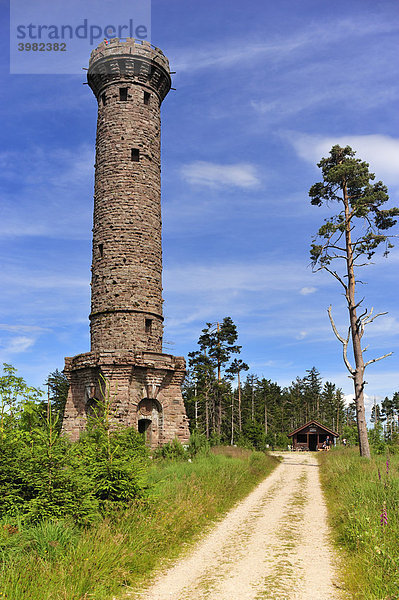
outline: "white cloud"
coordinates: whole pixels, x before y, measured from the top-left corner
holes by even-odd
[[[377,402],[381,401],[386,396],[391,396],[395,390],[399,390],[398,377],[398,371],[393,359],[389,358],[385,360],[367,367],[365,374],[365,403],[369,412],[375,397]],[[322,372],[323,379],[334,382],[337,386],[343,390],[346,404],[348,404],[354,400],[354,388],[353,381],[342,361],[342,369],[326,370]]]
[[[248,261],[202,265],[186,263],[165,270],[164,277],[166,304],[165,308],[167,339],[173,339],[185,343],[196,339],[204,323],[215,321],[223,315],[230,315],[236,323],[245,323],[245,337],[252,345],[268,339],[266,347],[271,348],[277,343],[280,353],[282,345],[290,357],[295,351],[298,356],[320,351],[318,345],[322,344],[326,355],[330,354],[339,362],[342,351],[332,332],[327,313],[327,307],[331,301],[331,286],[336,285],[333,279],[321,273],[318,277],[317,293],[298,294],[298,290],[313,289],[312,282],[314,275],[301,261],[290,261],[270,256],[267,261]],[[367,358],[372,358],[394,349],[397,342],[398,321],[395,314],[385,324],[386,316],[379,319],[368,328],[364,340],[365,345],[371,343]],[[344,300],[335,309],[335,321],[340,332],[347,332],[347,316]],[[270,360],[275,358],[271,350]],[[311,362],[317,363],[316,356]]]
[[[297,340],[302,340],[306,338],[308,334],[307,331],[302,330],[295,336]]]
[[[26,351],[34,345],[36,339],[25,336],[17,336],[10,339],[4,346],[1,350],[1,355],[6,356],[10,354],[18,354]]]
[[[60,330],[66,321],[75,323],[89,312],[89,267],[81,277],[73,261],[72,266],[61,257],[61,262],[47,262],[38,259],[26,262],[26,257],[15,255],[12,260],[4,261],[3,267],[4,271],[1,276],[2,294],[0,300],[0,311],[2,315],[0,330],[10,334],[33,335]]]
[[[338,144],[342,146],[350,145],[356,152],[356,157],[366,161],[370,163],[370,170],[376,174],[376,180],[382,179],[386,184],[395,185],[399,185],[399,139],[377,134],[371,135],[326,136],[308,135],[291,132],[287,137],[300,157],[314,165],[318,163],[323,156],[327,156],[333,145]]]
[[[313,287],[304,287],[302,288],[301,288],[299,293],[302,295],[308,295],[313,293],[317,291],[317,288]]]
[[[228,165],[219,164],[202,161],[196,161],[185,165],[181,169],[181,174],[183,178],[191,184],[215,188],[226,186],[244,188],[257,188],[260,184],[260,180],[255,166],[247,163],[239,163]]]
[[[289,361],[281,359],[276,359],[278,360],[269,360],[265,362],[253,363],[251,365],[252,368],[263,367],[269,367],[285,369],[292,366],[292,361]]]
[[[384,400],[384,396],[376,395],[371,396],[364,392],[364,402],[366,418],[368,422],[368,427],[372,426],[372,423],[370,421],[372,411],[374,403],[379,404]],[[355,395],[350,393],[344,395],[345,406],[349,406],[355,399]]]
[[[399,321],[395,317],[387,315],[381,315],[377,320],[369,324],[365,330],[367,337],[378,337],[386,335],[392,336],[394,335],[398,336],[399,332]]]

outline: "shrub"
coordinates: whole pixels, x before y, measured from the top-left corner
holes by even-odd
[[[186,451],[183,446],[176,437],[172,441],[154,450],[153,454],[153,458],[157,459],[161,458],[169,460],[183,460],[186,456]]]
[[[192,458],[199,454],[205,454],[209,453],[210,449],[210,445],[205,435],[195,430],[190,434],[189,444],[187,450],[188,455]]]
[[[70,517],[78,525],[88,525],[111,509],[125,507],[136,498],[142,498],[146,491],[146,474],[148,463],[148,453],[141,435],[132,428],[110,432],[108,398],[106,398],[99,412],[91,422],[91,426],[79,442],[72,444],[58,433],[57,420],[52,413],[41,415],[42,425],[29,431],[19,429],[14,421],[1,430],[0,441],[0,518],[7,516],[20,517],[25,524]]]
[[[146,487],[146,476],[148,464],[148,453],[141,435],[132,428],[112,432],[101,429],[93,429],[87,432],[74,447],[75,463],[78,470],[82,464],[89,476],[94,498],[98,501],[101,512],[105,514],[109,509],[126,507],[130,502],[145,495]]]

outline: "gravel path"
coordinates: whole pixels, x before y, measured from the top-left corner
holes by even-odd
[[[317,460],[314,455],[306,453],[283,453],[283,462],[257,488],[242,501],[195,546],[189,554],[159,576],[148,590],[135,598],[146,600],[337,600],[342,598],[335,583],[333,557],[326,518],[326,509],[319,481]]]

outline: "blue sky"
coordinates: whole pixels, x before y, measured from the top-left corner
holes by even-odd
[[[191,0],[154,0],[152,7],[152,40],[170,59],[176,90],[170,92],[162,107],[162,192],[163,214],[165,350],[181,356],[194,349],[203,325],[230,315],[238,326],[243,358],[255,373],[286,385],[315,364],[324,380],[333,380],[349,395],[353,388],[342,361],[340,346],[331,332],[326,309],[331,302],[340,331],[346,329],[346,305],[337,284],[325,274],[313,274],[309,265],[310,240],[330,210],[309,205],[308,188],[321,178],[316,164],[335,143],[350,144],[388,186],[393,205],[399,205],[398,61],[399,19],[397,1],[356,0],[331,3],[309,0],[195,2]],[[0,239],[1,274],[0,321],[0,361],[14,364],[31,385],[41,385],[50,371],[63,367],[64,358],[89,350],[90,268],[96,102],[82,75],[10,75],[8,60],[8,7],[2,2],[2,35],[0,103],[3,120],[0,155],[1,173]],[[399,246],[386,260],[379,257],[362,274],[366,306],[390,313],[374,322],[366,333],[369,359],[393,350],[395,355],[367,368],[367,394],[378,399],[399,390],[398,364],[399,338],[398,280]]]

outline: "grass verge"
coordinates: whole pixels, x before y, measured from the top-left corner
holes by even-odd
[[[0,597],[15,600],[110,600],[116,595],[121,598],[127,588],[136,589],[150,578],[152,572],[165,560],[177,556],[188,542],[192,541],[205,525],[218,517],[232,507],[236,501],[248,494],[255,485],[273,470],[278,461],[274,458],[261,453],[244,452],[234,458],[220,453],[196,458],[191,462],[162,462],[154,465],[149,474],[152,498],[150,502],[135,504],[128,510],[105,520],[87,530],[77,530],[66,522],[46,523],[25,529],[15,522],[4,523],[0,528]]]
[[[346,554],[343,574],[346,587],[355,600],[399,600],[399,456],[375,456],[369,460],[359,457],[357,449],[343,449],[327,453],[320,453],[321,478],[328,505],[331,524],[336,543]]]

